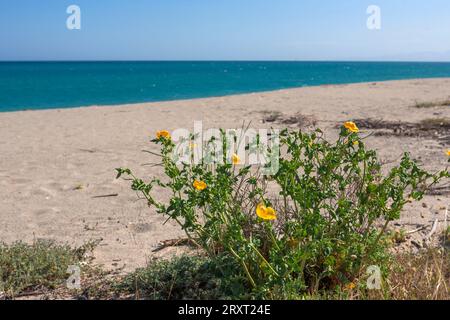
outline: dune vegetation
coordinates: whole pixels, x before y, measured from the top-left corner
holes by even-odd
[[[414,201],[419,201],[430,188],[449,179],[448,168],[435,173],[426,172],[406,152],[398,163],[387,171],[383,169],[375,151],[368,149],[356,123],[348,121],[342,125],[337,141],[326,141],[318,128],[312,132],[282,130],[278,137],[279,144],[276,148],[264,146],[269,160],[261,167],[250,165],[233,149],[240,138],[227,136],[222,129],[220,141],[211,138],[202,149],[203,158],[199,161],[180,162],[175,154],[181,152],[167,130],[158,132],[153,142],[160,147],[159,159],[165,178],[146,181],[134,175],[130,168],[117,168],[117,176],[131,181],[131,188],[161,215],[176,222],[186,234],[186,243],[195,249],[189,254],[155,262],[126,275],[111,274],[93,266],[91,260],[86,260],[86,253],[94,248],[94,243],[75,249],[49,242],[38,241],[31,245],[20,243],[0,245],[0,298],[18,298],[35,294],[45,298],[120,299],[401,299],[449,299],[450,261],[448,250],[450,230],[443,230],[439,247],[425,248],[414,254],[394,254],[390,248],[404,235],[390,232],[388,226],[404,214],[404,205]],[[80,266],[84,273],[81,289],[66,289],[68,269],[71,265]],[[257,153],[263,148],[258,137],[245,146],[246,153]],[[278,170],[270,174],[264,169],[272,166],[273,155],[277,156]],[[189,137],[187,152],[195,148],[194,137]],[[171,195],[168,200],[158,200],[162,190]],[[450,156],[450,151],[444,151],[443,157]]]
[[[425,172],[406,152],[397,165],[385,173],[374,149],[367,150],[356,123],[347,122],[342,125],[338,139],[332,142],[325,141],[319,128],[312,133],[284,130],[279,135],[279,169],[272,175],[265,174],[262,170],[245,164],[233,149],[240,137],[230,137],[222,130],[220,144],[214,139],[209,140],[202,151],[204,158],[197,164],[194,160],[180,163],[173,153],[180,152],[167,131],[159,132],[154,142],[161,146],[161,163],[167,180],[154,179],[148,182],[136,177],[129,168],[118,168],[118,177],[125,175],[132,178],[132,189],[140,193],[157,212],[178,223],[191,243],[196,246],[206,259],[228,275],[221,274],[220,279],[225,279],[226,287],[237,278],[244,284],[238,297],[270,299],[296,299],[310,296],[325,297],[356,290],[361,297],[386,297],[390,293],[372,294],[375,286],[379,293],[389,285],[386,281],[394,272],[395,259],[390,251],[393,236],[388,230],[388,225],[399,218],[406,203],[421,200],[427,190],[450,176],[447,169],[434,173]],[[155,198],[155,189],[166,189],[171,196],[170,201],[162,202]],[[250,153],[261,149],[258,138],[246,145],[246,150]],[[439,282],[447,275],[441,266]],[[444,265],[448,258],[445,253],[440,253]],[[226,266],[220,267],[219,261],[226,261]],[[190,137],[190,147],[196,137]],[[264,166],[271,167],[270,160]]]

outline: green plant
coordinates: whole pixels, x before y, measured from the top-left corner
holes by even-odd
[[[312,133],[283,130],[280,135],[280,148],[283,152],[279,159],[279,171],[272,176],[265,175],[258,169],[238,164],[240,158],[234,158],[232,163],[226,161],[233,150],[229,150],[230,142],[222,130],[221,150],[214,149],[214,141],[208,141],[203,161],[197,164],[193,162],[177,165],[175,154],[176,146],[167,132],[153,141],[161,146],[161,159],[167,181],[155,179],[147,183],[138,178],[128,168],[119,168],[117,178],[124,174],[132,177],[132,189],[141,193],[158,212],[179,223],[189,238],[213,258],[224,254],[234,258],[236,263],[240,265],[239,273],[247,278],[247,284],[257,296],[270,298],[279,297],[281,292],[286,296],[293,296],[307,292],[312,293],[336,287],[361,277],[368,265],[378,265],[383,271],[387,270],[389,240],[386,233],[389,222],[398,219],[405,204],[422,198],[427,188],[450,176],[447,170],[432,174],[423,170],[405,153],[400,163],[384,175],[375,151],[366,149],[356,124],[349,122],[342,127],[337,142],[331,143],[323,138],[320,129]],[[167,189],[171,196],[169,203],[158,202],[151,192],[156,188]],[[257,139],[246,146],[249,153],[261,147]],[[223,161],[211,162],[209,155],[221,155]]]
[[[390,238],[393,243],[397,243],[397,244],[406,242],[407,239],[407,235],[405,230],[403,229],[397,229],[390,232],[389,233]]]
[[[27,244],[22,242],[18,242],[8,245],[0,243],[0,293],[3,292],[6,296],[11,297],[34,290],[43,289],[53,289],[64,284],[69,276],[67,272],[68,266],[73,265],[79,265],[85,258],[86,252],[91,250],[91,243],[79,248],[73,249],[66,245],[58,245],[51,241],[38,240],[32,244]]]
[[[416,254],[408,253],[398,254],[389,268],[391,272],[386,279],[384,287],[380,290],[355,290],[355,298],[362,299],[378,299],[401,300],[450,300],[450,255],[448,249],[442,248],[429,248],[421,250]]]
[[[239,275],[239,266],[226,256],[219,256],[212,259],[202,256],[180,256],[168,261],[164,260],[151,263],[145,268],[141,268],[126,276],[114,286],[116,291],[122,293],[130,293],[135,295],[135,297],[156,300],[182,300],[187,299],[191,300],[244,298],[248,293],[244,285],[245,281]]]

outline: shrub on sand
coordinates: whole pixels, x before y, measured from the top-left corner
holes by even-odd
[[[258,169],[226,160],[237,150],[229,150],[230,143],[222,131],[221,151],[222,161],[177,164],[173,155],[176,147],[169,135],[160,135],[153,141],[161,146],[161,162],[166,178],[162,180],[156,178],[147,182],[135,176],[129,168],[117,168],[118,176],[127,175],[132,177],[132,189],[141,193],[158,212],[177,222],[191,240],[206,252],[211,260],[224,255],[234,260],[235,264],[240,266],[235,276],[247,278],[246,285],[254,296],[269,298],[298,297],[308,293],[318,293],[345,287],[364,277],[368,266],[377,265],[385,276],[389,266],[389,240],[386,234],[389,223],[399,218],[405,204],[421,199],[427,189],[450,175],[447,170],[432,174],[421,169],[415,161],[406,153],[398,165],[384,174],[375,151],[367,150],[356,123],[347,122],[342,126],[338,139],[332,143],[324,139],[320,130],[311,133],[283,130],[280,135],[279,171],[270,177]],[[154,197],[154,188],[167,189],[172,198],[167,202],[161,202]],[[246,146],[249,151],[258,149],[259,139]],[[208,146],[216,141],[210,140],[203,153],[217,150]],[[268,186],[277,191],[275,195],[268,192]]]

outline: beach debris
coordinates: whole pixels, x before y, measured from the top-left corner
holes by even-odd
[[[84,149],[80,148],[79,151],[90,153],[96,153],[97,151],[98,150],[92,149]]]
[[[433,222],[432,228],[429,234],[426,235],[425,239],[427,240],[431,239],[431,238],[436,231],[439,223],[439,219],[435,219],[434,224]]]
[[[406,232],[407,235],[410,235],[416,233],[425,229],[429,226],[426,225],[424,225],[416,229],[412,230]]]
[[[414,240],[412,240],[411,243],[413,245],[418,249],[421,249],[423,247],[422,244]]]
[[[94,226],[88,225],[90,224],[85,224],[84,226],[84,230],[87,231],[93,231],[97,228],[98,224],[98,221]]]
[[[84,189],[84,185],[83,184],[79,184],[75,186],[71,189],[74,191],[82,190]]]
[[[445,208],[444,219],[444,226],[446,230],[448,227],[448,207]]]
[[[448,241],[450,244],[450,228],[448,224],[448,208],[445,208],[444,219],[444,246]]]
[[[159,242],[156,248],[151,251],[154,252],[158,252],[168,247],[188,246],[193,246],[197,247],[197,246],[191,239],[187,238],[181,238],[179,239],[174,239],[166,240]]]
[[[284,118],[281,122],[282,124],[291,125],[296,125],[299,127],[312,127],[316,126],[318,122],[316,117],[312,115],[305,115],[298,113],[294,115],[286,118]]]
[[[450,99],[446,99],[448,100],[439,101],[427,102],[422,102],[416,101],[414,106],[413,104],[414,109],[415,108],[419,108],[419,109],[423,108],[427,108],[442,107],[450,106]]]
[[[361,129],[367,129],[374,130],[374,136],[389,136],[412,137],[417,137],[437,139],[439,141],[444,145],[448,145],[450,142],[450,119],[446,118],[433,118],[425,119],[417,123],[398,121],[388,121],[381,119],[366,118],[368,119],[360,119],[354,120]],[[340,128],[341,123],[336,124],[336,128]]]
[[[434,187],[427,191],[426,194],[428,195],[432,195],[436,196],[441,195],[445,195],[450,194],[450,185],[446,185],[444,186]]]
[[[293,115],[285,115],[278,111],[264,111],[263,123],[275,123],[287,125],[295,125],[300,128],[304,128],[313,127],[317,125],[318,119],[313,115],[304,115],[300,113],[297,113]]]
[[[91,197],[94,199],[99,198],[116,197],[120,195],[117,193],[113,193],[115,194],[110,194],[95,196]]]
[[[263,118],[263,122],[266,123],[266,122],[271,123],[275,122],[281,118],[282,117],[282,113],[277,111],[273,111],[275,112],[267,112],[267,115]]]

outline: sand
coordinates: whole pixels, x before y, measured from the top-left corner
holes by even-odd
[[[286,126],[278,122],[268,123],[263,121],[267,113],[278,111],[284,118],[298,113],[318,119],[317,125],[325,130],[328,138],[336,136],[336,124],[348,120],[366,118],[403,121],[415,123],[427,118],[450,118],[450,108],[446,106],[420,109],[414,107],[414,103],[446,100],[450,98],[450,79],[429,79],[301,88],[214,98],[116,106],[88,107],[69,109],[0,113],[0,240],[8,243],[18,240],[30,242],[37,238],[51,239],[77,246],[88,240],[102,240],[95,251],[96,262],[109,269],[119,268],[130,270],[142,266],[154,256],[172,254],[181,249],[169,248],[156,253],[151,252],[160,241],[179,237],[184,234],[176,225],[169,223],[163,226],[164,218],[159,216],[132,192],[128,182],[115,179],[114,167],[131,167],[140,176],[160,176],[160,169],[141,166],[156,159],[140,150],[158,150],[149,141],[157,130],[184,128],[192,130],[195,119],[203,122],[204,127],[239,128],[243,120],[251,121],[254,128]],[[404,151],[408,151],[428,169],[435,170],[446,167],[447,157],[444,152],[449,146],[431,137],[373,136],[367,139],[369,146],[377,149],[382,159],[387,162],[398,160]],[[400,225],[408,231],[422,225],[431,225],[436,218],[443,220],[444,210],[449,201],[448,194],[428,196],[421,202],[408,207],[404,213]],[[100,198],[93,197],[118,193],[119,196]],[[421,234],[429,232],[430,227]]]

